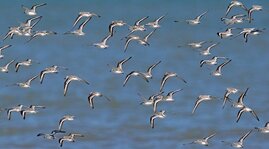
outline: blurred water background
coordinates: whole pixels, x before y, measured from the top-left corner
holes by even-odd
[[[39,37],[26,44],[27,38],[15,36],[13,40],[7,39],[1,45],[9,44],[14,45],[3,52],[5,56],[0,62],[2,66],[12,59],[19,61],[29,58],[41,62],[30,67],[24,67],[16,74],[12,64],[9,73],[0,73],[1,97],[1,108],[9,108],[19,104],[28,105],[45,105],[46,109],[40,110],[38,114],[27,116],[24,121],[18,113],[13,113],[11,121],[7,120],[5,111],[1,111],[0,124],[0,148],[10,149],[49,148],[59,148],[58,140],[49,141],[36,136],[39,132],[47,133],[57,128],[59,119],[66,114],[75,115],[75,120],[66,122],[62,128],[68,132],[78,132],[84,134],[85,138],[78,138],[75,143],[65,142],[63,148],[108,148],[112,149],[125,148],[202,148],[198,145],[181,146],[183,143],[187,143],[215,132],[218,134],[211,140],[209,148],[229,148],[221,140],[232,142],[238,140],[240,136],[256,126],[263,126],[269,119],[268,103],[269,89],[269,66],[268,35],[267,31],[258,36],[251,36],[249,42],[245,44],[242,37],[221,40],[216,33],[227,28],[219,19],[224,16],[229,0],[179,0],[127,0],[113,0],[109,1],[99,0],[67,0],[63,1],[47,0],[13,0],[11,1],[1,1],[0,8],[0,33],[2,38],[11,26],[15,26],[29,18],[22,12],[21,4],[29,7],[35,4],[44,2],[48,4],[37,9],[38,15],[44,16],[33,30],[48,30],[55,31],[59,34],[52,36]],[[108,42],[110,47],[106,49],[98,49],[88,45],[99,41],[108,34],[108,24],[113,20],[123,20],[129,24],[133,24],[137,20],[145,16],[150,16],[146,23],[162,15],[167,15],[161,22],[161,28],[157,30],[149,40],[151,46],[145,47],[134,43],[130,44],[126,53],[122,52],[125,41],[120,39],[128,33],[128,27],[116,28],[116,33]],[[149,119],[152,114],[152,108],[139,105],[141,100],[137,93],[141,94],[146,97],[158,92],[162,76],[167,71],[172,71],[177,73],[189,82],[185,84],[175,79],[168,80],[164,89],[165,93],[182,87],[183,91],[175,95],[175,103],[161,103],[158,108],[166,110],[167,117],[163,119],[156,119],[156,128],[150,129]],[[237,111],[228,105],[225,109],[221,108],[222,101],[213,101],[202,103],[193,116],[191,112],[197,97],[201,94],[207,94],[222,97],[227,87],[235,87],[243,90],[250,87],[244,102],[255,110],[260,118],[260,122],[256,121],[249,113],[244,113],[240,121],[235,123]],[[218,78],[210,76],[210,72],[217,66],[199,68],[199,62],[203,59],[212,57],[202,57],[198,52],[187,47],[178,48],[177,45],[184,45],[190,42],[203,40],[221,43],[212,50],[212,55],[231,57],[232,62],[223,69],[223,76]],[[42,85],[35,79],[30,89],[25,89],[5,86],[25,80],[52,65],[67,66],[69,70],[46,76]],[[268,16],[269,12],[267,0],[254,1],[250,0],[243,0],[244,4],[249,8],[254,4],[263,5],[264,11],[252,13],[255,19],[251,24],[247,23],[233,25],[237,27],[248,27],[267,28],[269,24]],[[80,37],[62,34],[70,30],[73,22],[80,11],[88,11],[98,13],[102,18],[93,18],[86,26],[84,30],[87,35]],[[145,71],[149,65],[155,63],[160,60],[163,62],[153,70],[153,79],[148,83],[139,78],[131,78],[124,88],[122,84],[126,74],[134,70]],[[245,140],[245,149],[269,147],[268,135],[253,133]],[[63,90],[64,76],[72,74],[76,75],[89,81],[89,86],[76,82],[72,82],[66,97],[63,96]],[[110,73],[107,64],[114,65],[120,60],[130,56],[134,57],[124,65],[125,75],[118,75]],[[88,94],[92,91],[100,91],[113,100],[109,102],[100,98],[96,98],[94,111],[90,108],[87,100]],[[173,23],[174,20],[191,19],[205,11],[209,11],[198,26],[191,26],[185,23]],[[234,8],[229,14],[245,13],[241,8]],[[147,28],[147,32],[136,32],[137,35],[144,36],[153,29]],[[238,94],[231,97],[237,99]]]

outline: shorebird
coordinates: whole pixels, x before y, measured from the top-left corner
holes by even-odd
[[[131,57],[124,59],[118,62],[116,67],[113,67],[111,70],[111,72],[118,74],[123,74],[124,73],[123,68],[123,64],[130,60],[132,57]]]
[[[114,20],[116,21],[112,21],[109,26],[109,33],[111,34],[111,38],[113,36],[114,32],[114,27],[118,26],[120,26],[118,27],[123,26],[127,24],[123,21],[121,20]]]
[[[253,110],[250,108],[246,106],[245,106],[239,110],[237,114],[237,118],[236,122],[237,122],[241,119],[240,118],[244,112],[250,112],[257,120],[258,122],[259,120],[259,119],[257,115],[254,110]]]
[[[269,133],[269,122],[268,122],[263,126],[265,127],[255,127],[256,130],[261,133]]]
[[[196,25],[201,23],[201,18],[208,12],[206,11],[204,12],[198,16],[193,19],[189,20],[186,20],[187,23],[191,25]]]
[[[91,12],[79,12],[78,16],[77,17],[74,22],[72,27],[74,28],[79,21],[84,17],[86,17],[88,21],[94,16],[98,17],[99,19],[101,16]]]
[[[233,7],[240,7],[247,11],[249,10],[244,6],[244,4],[243,3],[236,0],[232,0],[228,6],[226,10],[225,16],[227,16],[230,11]]]
[[[252,13],[255,11],[260,11],[264,8],[262,6],[258,5],[252,5],[252,9],[251,7],[248,11],[248,19],[250,24],[252,20]]]
[[[217,35],[222,39],[223,38],[227,38],[231,36],[233,36],[232,30],[236,28],[227,28],[226,31],[221,32],[217,32]]]
[[[83,23],[80,24],[78,29],[77,30],[69,31],[63,34],[71,34],[79,36],[84,36],[85,34],[83,31],[83,30],[85,26],[90,20],[92,18],[90,18],[86,19]]]
[[[129,41],[136,40],[138,41],[141,40],[139,36],[133,35],[131,35],[127,37],[124,48],[124,52],[126,52],[129,44],[131,42]]]
[[[105,96],[99,92],[91,92],[88,97],[88,101],[90,105],[91,108],[94,109],[94,104],[93,99],[96,97],[103,97],[109,101],[112,101],[106,96]]]
[[[128,74],[127,75],[125,78],[123,85],[123,88],[125,86],[128,80],[129,80],[131,76],[140,76],[147,82],[149,82],[148,78],[146,78],[146,76],[142,73],[138,71],[132,71]]]
[[[21,30],[21,27],[19,26],[17,27],[9,27],[9,31],[7,32],[3,38],[3,41],[9,37],[11,38],[9,39],[13,39],[14,34],[15,35],[22,36],[23,34]]]
[[[4,56],[2,53],[2,51],[6,49],[7,48],[11,47],[13,45],[5,45],[1,47],[0,48],[0,58],[1,60]]]
[[[7,117],[9,121],[11,118],[11,112],[21,112],[23,107],[24,107],[24,106],[20,104],[16,106],[11,108],[7,109]]]
[[[64,115],[66,116],[62,116],[64,117],[60,119],[59,123],[58,130],[61,131],[63,124],[65,121],[70,121],[74,120],[74,117],[76,116],[70,115]]]
[[[144,97],[141,96],[143,95],[137,94],[144,100],[139,104],[142,105],[147,105],[145,106],[149,105],[153,105],[154,103],[155,98],[159,98],[157,97],[160,96],[165,92],[159,92],[159,93],[151,95],[148,99],[144,98]]]
[[[155,20],[146,24],[146,25],[151,27],[152,28],[160,28],[161,26],[159,24],[160,20],[161,20],[166,16],[164,15],[162,16],[161,16]]]
[[[153,101],[153,112],[156,113],[157,109],[158,103],[164,101],[163,98],[165,97],[161,94],[157,96],[156,96]]]
[[[244,35],[245,42],[249,41],[248,40],[248,36],[251,35],[258,35],[264,31],[260,29],[255,29],[248,32],[245,32]]]
[[[226,65],[230,62],[232,61],[230,60],[227,61],[219,65],[216,69],[216,70],[211,73],[211,75],[216,76],[221,76],[222,74],[222,67],[224,67]]]
[[[211,65],[216,65],[217,64],[217,60],[220,59],[228,59],[225,57],[221,57],[215,56],[210,59],[208,60],[201,60],[200,62],[200,66],[201,68],[204,64]]]
[[[103,38],[101,42],[97,43],[95,43],[92,45],[98,48],[105,49],[109,47],[109,45],[107,45],[107,43],[108,39],[112,37],[112,34],[108,34],[105,38]]]
[[[163,101],[169,101],[167,102],[174,101],[173,96],[174,94],[178,92],[184,90],[182,89],[178,89],[173,91],[168,92],[166,96],[163,97]]]
[[[85,80],[78,77],[74,75],[69,75],[65,77],[64,86],[64,96],[66,96],[70,82],[73,81],[78,81],[86,83],[88,85],[90,84]]]
[[[148,38],[157,30],[155,29],[148,34],[142,39],[138,40],[141,45],[148,46],[149,45],[148,40]]]
[[[140,31],[146,31],[146,29],[144,25],[141,25],[141,22],[147,19],[149,16],[147,16],[142,18],[138,20],[137,20],[133,26],[129,26],[129,30],[132,31],[124,37],[127,37],[133,33],[133,32]]]
[[[57,141],[60,143],[60,147],[62,147],[65,140],[66,141],[71,142],[75,142],[75,137],[84,137],[84,135],[75,133],[70,133],[69,135],[65,136],[64,136]]]
[[[65,131],[57,130],[53,130],[50,134],[42,133],[37,134],[38,137],[43,136],[44,139],[53,140],[57,137],[54,136],[58,133],[67,133]]]
[[[66,70],[67,70],[67,68],[59,66],[53,65],[50,67],[46,68],[40,72],[40,82],[42,85],[44,77],[46,74],[53,73],[58,73],[58,71],[59,73],[58,68],[62,68]]]
[[[200,51],[200,54],[204,56],[210,55],[211,54],[210,51],[213,47],[217,46],[219,43],[215,43],[209,46],[205,49]]]
[[[1,67],[0,66],[0,71],[6,73],[8,73],[9,69],[8,70],[9,65],[13,63],[15,60],[12,60],[5,65]]]
[[[230,94],[234,94],[238,92],[239,90],[235,88],[231,87],[227,87],[229,88],[226,88],[226,91],[224,95],[223,101],[222,108],[224,108],[227,101],[227,100],[231,99],[229,98]]]
[[[243,144],[245,139],[247,138],[252,131],[251,129],[250,131],[245,134],[236,142],[231,143],[223,141],[222,142],[230,144],[232,147],[237,148],[242,148],[245,146]]]
[[[194,49],[201,48],[204,43],[206,43],[206,41],[201,41],[199,42],[193,42],[186,44],[189,46]]]
[[[144,73],[143,71],[142,74],[148,79],[152,79],[152,71],[155,67],[161,63],[161,61],[156,62],[158,63],[153,64],[150,66],[149,67],[147,70],[148,71]]]
[[[20,112],[24,120],[26,117],[26,115],[27,113],[32,114],[36,114],[38,111],[37,112],[36,108],[40,108],[44,109],[45,107],[44,106],[34,105],[30,105],[29,108],[22,110]]]
[[[161,110],[160,112],[155,112],[150,118],[150,125],[153,130],[154,126],[154,120],[157,118],[161,118],[162,119],[166,117],[165,112],[165,110]]]
[[[165,84],[168,79],[172,77],[175,77],[181,80],[185,83],[187,83],[184,79],[177,75],[177,73],[171,72],[166,72],[163,77],[161,82],[160,91],[161,92],[162,91]]]
[[[12,84],[18,86],[22,88],[30,88],[31,84],[31,80],[32,81],[38,77],[40,75],[36,75],[32,77],[24,82],[19,82],[21,83]]]
[[[187,143],[190,144],[197,144],[201,145],[208,146],[209,144],[208,140],[215,136],[217,134],[215,133],[213,134],[212,134],[202,139],[198,139],[190,143]],[[183,145],[187,145],[188,144],[183,144]]]
[[[220,19],[222,20],[220,21],[222,21],[227,25],[231,25],[236,24],[243,23],[245,19],[244,17],[247,15],[244,14],[236,14],[238,15],[234,15],[229,18],[224,17]]]
[[[193,109],[192,112],[193,115],[194,113],[201,102],[206,101],[208,101],[213,100],[218,98],[211,95],[200,95],[198,96]]]
[[[46,5],[48,4],[45,3],[41,3],[43,4],[38,4],[34,5],[30,8],[28,8],[23,5],[22,4],[22,8],[24,9],[24,12],[26,15],[33,16],[37,15],[36,8],[39,7]]]
[[[248,87],[243,93],[241,93],[239,97],[237,102],[233,103],[232,107],[233,106],[235,108],[240,108],[240,109],[245,107],[245,103],[244,105],[243,100],[247,93],[249,89]]]
[[[45,30],[41,31],[36,31],[27,42],[29,42],[33,39],[39,36],[43,36],[52,35],[56,35],[57,33],[53,31],[48,31]]]
[[[26,20],[23,24],[23,22],[20,23],[20,27],[23,28],[25,28],[30,27],[31,29],[41,20],[42,16],[37,16]],[[37,20],[38,18],[38,21],[37,21],[32,24],[32,21]]]
[[[31,59],[26,59],[25,61],[17,62],[15,65],[15,72],[19,72],[18,71],[21,65],[22,66],[31,66],[33,62],[34,62],[36,61],[34,61]],[[37,63],[39,64],[39,62],[36,62]]]

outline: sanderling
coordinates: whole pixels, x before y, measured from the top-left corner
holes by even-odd
[[[163,101],[169,101],[167,102],[174,101],[173,96],[174,94],[178,92],[184,90],[182,89],[178,89],[173,91],[168,92],[166,96],[163,97]]]
[[[8,73],[9,69],[8,68],[10,64],[11,64],[16,60],[12,60],[9,62],[4,66],[0,67],[0,71],[6,73]]]
[[[20,104],[16,106],[11,108],[7,109],[7,117],[9,121],[11,118],[11,112],[21,112],[23,107],[24,106]]]
[[[126,24],[126,23],[121,20],[115,20],[117,21],[112,21],[109,26],[109,33],[111,34],[111,38],[113,36],[114,32],[114,27],[118,26],[122,26]]]
[[[227,16],[231,9],[232,8],[236,6],[238,6],[242,8],[247,11],[249,10],[244,6],[244,4],[243,3],[236,0],[232,0],[228,6],[226,10],[225,16]]]
[[[208,140],[215,136],[217,134],[215,133],[213,134],[212,134],[202,139],[198,139],[190,143],[187,143],[190,144],[198,144],[206,146],[210,145],[209,144]],[[183,145],[187,145],[188,144],[183,144]]]
[[[88,101],[90,105],[91,108],[94,109],[94,100],[93,102],[94,97],[103,97],[109,101],[112,101],[106,96],[105,96],[99,92],[91,92],[88,97]]]
[[[31,59],[26,59],[25,61],[17,62],[15,65],[15,72],[18,72],[19,68],[21,67],[19,66],[31,66],[33,62],[40,64],[39,63],[39,62],[34,61]]]
[[[258,130],[258,132],[263,133],[269,133],[269,122],[265,122],[267,123],[263,126],[265,127],[255,127],[256,130]]]
[[[131,71],[130,73],[126,75],[123,85],[123,87],[124,87],[131,76],[141,76],[146,82],[150,82],[149,81],[143,73],[136,71]]]
[[[151,27],[152,28],[160,28],[161,26],[159,24],[160,20],[161,20],[166,16],[164,15],[162,16],[161,16],[155,20],[146,24],[146,25]]]
[[[193,109],[192,112],[193,115],[194,113],[201,102],[205,101],[209,101],[215,99],[216,99],[218,98],[210,95],[200,95],[198,96]]]
[[[18,86],[22,88],[30,88],[31,84],[31,80],[32,81],[38,77],[40,75],[36,75],[30,78],[24,82],[19,82],[21,83],[12,84]]]
[[[248,87],[243,93],[241,93],[238,99],[238,101],[233,103],[232,106],[235,108],[240,108],[240,109],[244,107],[245,105],[243,102],[243,100],[247,93],[249,89]]]
[[[189,20],[186,20],[187,23],[191,25],[196,25],[201,23],[201,18],[208,12],[206,11],[204,12],[198,16],[193,19]]]
[[[259,119],[257,115],[254,110],[253,110],[250,108],[246,106],[245,106],[239,110],[237,114],[237,118],[236,122],[238,122],[239,121],[241,117],[244,112],[250,112],[257,120],[258,122],[259,120]]]
[[[147,99],[140,94],[138,94],[140,97],[141,98],[144,100],[139,104],[142,105],[153,105],[154,103],[155,98],[156,98],[165,92],[160,92],[152,95]]]
[[[244,34],[245,42],[248,42],[248,36],[251,35],[258,35],[264,31],[260,29],[255,29],[249,32],[245,32]]]
[[[255,11],[260,11],[264,8],[262,6],[258,5],[252,5],[252,6],[248,11],[248,19],[250,24],[252,20],[252,13]]]
[[[229,18],[224,17],[220,19],[222,20],[220,21],[222,21],[227,25],[231,25],[236,24],[243,23],[245,19],[244,17],[247,15],[244,14],[236,14],[238,15],[234,15]]]
[[[70,115],[64,115],[66,116],[62,116],[64,117],[60,119],[59,123],[58,130],[61,130],[64,122],[66,121],[70,121],[74,120],[74,117],[76,116]]]
[[[162,119],[166,117],[165,112],[165,110],[161,110],[160,112],[155,112],[150,118],[150,124],[151,128],[154,128],[154,120],[157,118],[161,118]]]
[[[133,33],[133,32],[140,31],[145,31],[146,30],[145,26],[140,24],[140,23],[145,20],[150,16],[145,16],[147,17],[144,17],[136,21],[133,26],[129,26],[129,30],[132,31],[124,37],[127,37]]]
[[[52,35],[56,35],[57,33],[53,31],[48,31],[45,30],[41,31],[36,31],[27,42],[29,42],[33,39],[39,36],[43,36]]]
[[[175,77],[181,80],[185,83],[187,83],[184,79],[177,75],[177,73],[171,72],[166,72],[163,77],[161,82],[160,91],[161,92],[162,91],[165,84],[167,80],[168,79],[172,77]]]
[[[138,40],[141,45],[148,46],[149,45],[148,40],[148,38],[157,30],[155,29],[148,34],[142,39]]]
[[[221,32],[217,32],[217,35],[222,39],[223,38],[227,38],[231,36],[233,36],[232,30],[236,28],[227,28],[226,31]]]
[[[31,29],[41,20],[42,16],[37,16],[26,20],[24,24],[23,21],[21,24],[20,22],[20,27],[23,28],[25,28],[30,27]],[[37,19],[39,20],[37,21],[32,24],[32,21],[36,20]]]
[[[12,46],[13,45],[5,45],[1,47],[0,48],[0,58],[1,60],[4,56],[2,53],[3,50]]]
[[[103,49],[105,49],[109,47],[109,45],[107,45],[107,43],[108,39],[112,37],[112,34],[108,34],[105,38],[103,38],[101,42],[97,43],[94,43],[93,46]]]
[[[20,112],[24,120],[26,117],[26,115],[27,113],[32,114],[36,114],[38,111],[37,112],[36,108],[40,108],[44,109],[46,107],[44,106],[34,105],[30,105],[29,108],[21,110]]]
[[[245,139],[247,138],[252,131],[251,129],[250,131],[245,134],[236,142],[230,143],[231,142],[222,141],[222,142],[230,144],[232,147],[237,148],[242,148],[245,146],[243,144]]]
[[[210,55],[211,54],[210,51],[213,47],[217,46],[219,43],[215,43],[209,46],[205,49],[200,51],[200,54],[204,56]]]
[[[226,87],[226,91],[224,95],[222,107],[223,109],[225,107],[226,101],[230,99],[230,97],[229,99],[230,94],[234,94],[238,92],[239,90],[235,88],[231,87],[228,87],[227,89]]]
[[[148,71],[144,73],[143,71],[142,73],[146,78],[151,79],[152,77],[152,71],[155,67],[161,63],[161,61],[156,62],[158,63],[153,64],[150,66],[149,67],[147,70]]]
[[[91,12],[79,12],[78,16],[77,17],[74,22],[72,27],[74,28],[78,22],[79,22],[81,18],[86,17],[88,21],[94,16],[99,17],[97,18],[101,17],[101,16]]]
[[[201,60],[200,62],[200,66],[201,68],[204,64],[211,65],[216,65],[217,64],[217,60],[220,59],[229,59],[225,57],[221,57],[215,56],[210,59],[208,60]]]
[[[58,68],[62,68],[66,70],[67,70],[67,68],[59,66],[53,65],[53,66],[46,68],[40,72],[40,82],[42,85],[44,77],[44,76],[49,73],[58,73]]]
[[[9,27],[9,31],[7,32],[3,38],[3,41],[9,37],[11,38],[9,39],[13,39],[14,34],[15,35],[22,36],[23,34],[21,30],[21,29],[20,25],[19,27]]]
[[[116,67],[113,67],[111,70],[111,72],[118,74],[123,74],[124,73],[123,68],[123,64],[130,60],[132,57],[131,57],[124,59],[118,62]]]
[[[230,60],[227,61],[219,65],[216,69],[216,70],[211,73],[211,75],[216,76],[222,76],[222,67],[223,67],[229,63],[230,62],[232,61]]]
[[[76,30],[66,32],[63,34],[71,34],[79,36],[82,36],[86,34],[83,32],[83,30],[85,26],[90,20],[92,18],[89,18],[87,19],[79,25],[78,29]]]
[[[75,142],[75,138],[76,136],[80,137],[84,137],[84,135],[75,133],[70,133],[69,135],[65,136],[64,136],[57,141],[60,143],[60,147],[62,147],[65,140],[66,141],[71,142]]]
[[[37,134],[37,137],[43,136],[44,139],[52,140],[56,138],[55,135],[58,133],[66,133],[66,131],[57,130],[53,130],[52,132],[48,134],[46,133],[41,133]]]
[[[129,41],[135,40],[139,40],[137,41],[141,40],[139,36],[133,35],[131,35],[127,37],[124,48],[124,52],[126,52],[129,44],[131,42]]]
[[[74,75],[69,75],[65,77],[64,86],[64,96],[66,96],[70,82],[73,81],[78,81],[86,83],[88,85],[90,84],[85,80],[78,77]]]
[[[24,12],[26,15],[33,16],[37,15],[36,8],[39,7],[46,5],[48,4],[45,3],[41,3],[43,4],[38,4],[34,5],[30,8],[28,8],[23,5],[22,4],[22,8],[24,9]]]

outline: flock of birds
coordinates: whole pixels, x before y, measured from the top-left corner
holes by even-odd
[[[125,41],[124,52],[126,52],[131,42],[134,41],[138,44],[145,46],[150,46],[149,39],[161,26],[160,24],[162,20],[167,15],[164,15],[150,22],[143,24],[149,17],[149,16],[144,17],[136,21],[133,25],[129,25],[122,20],[116,20],[111,22],[108,27],[108,33],[100,42],[89,45],[102,49],[109,48],[108,42],[114,35],[115,31],[115,27],[129,26],[129,32],[121,39]],[[153,106],[153,113],[149,120],[151,128],[155,128],[155,119],[162,119],[166,117],[165,110],[158,110],[158,104],[162,102],[173,102],[174,100],[173,95],[183,90],[182,88],[168,92],[165,96],[163,90],[167,81],[173,78],[179,79],[183,84],[188,82],[181,76],[174,72],[165,72],[161,81],[160,82],[160,88],[158,92],[147,98],[143,97],[140,93],[139,95],[143,100],[140,105]],[[219,99],[223,99],[223,109],[228,101],[233,107],[239,109],[237,116],[236,122],[238,122],[244,113],[251,113],[259,122],[259,117],[252,108],[244,103],[244,99],[249,89],[249,87],[243,92],[236,88],[232,87],[228,87],[223,97],[218,97],[210,95],[202,95],[198,96],[193,108],[192,113],[194,114],[200,104],[209,101]],[[42,17],[37,14],[37,8],[48,4],[44,3],[35,5],[30,8],[22,6],[25,14],[31,17],[23,23],[15,27],[10,27],[3,39],[3,41],[9,38],[11,39],[15,36],[25,36],[30,38],[27,42],[29,42],[38,37],[58,34],[54,31],[49,31],[45,30],[39,31],[33,31],[34,27],[41,21]],[[263,8],[259,5],[254,5],[250,8],[247,8],[243,3],[236,0],[232,0],[228,6],[224,17],[220,19],[228,26],[227,27],[247,21],[250,23],[254,20],[252,14],[256,11],[261,11]],[[67,133],[62,128],[65,121],[73,121],[75,116],[71,115],[65,115],[59,121],[58,129],[52,130],[51,133],[39,133],[38,136],[51,140],[58,138],[59,143],[62,148],[64,141],[74,142],[76,137],[82,137],[85,135],[78,133],[71,133],[58,137],[55,135]],[[73,23],[71,30],[64,33],[66,35],[84,36],[85,34],[83,30],[91,19],[100,18],[100,15],[90,12],[79,12]],[[254,36],[263,33],[265,29],[253,28],[240,28],[230,27],[225,31],[216,33],[221,38],[235,38],[243,34],[244,42],[248,42],[250,36]],[[17,86],[23,88],[30,88],[32,81],[39,78],[41,85],[48,74],[56,74],[60,71],[69,69],[67,67],[54,65],[43,69],[39,74],[30,77],[26,81],[7,85],[8,86]],[[214,56],[210,59],[205,59],[200,62],[200,67],[207,65],[212,66],[219,65],[210,73],[214,77],[219,77],[223,75],[222,69],[232,61],[229,57]],[[44,109],[46,106],[36,105],[25,106],[20,104],[10,108],[6,108],[8,120],[11,120],[11,114],[17,112],[21,114],[24,120],[26,119],[26,115],[39,113],[39,109]],[[125,78],[123,83],[123,87],[126,86],[129,79],[135,77],[139,77],[148,82],[153,78],[152,70],[161,63],[161,61],[157,61],[149,66],[146,72],[136,71],[135,70],[128,73]],[[210,51],[220,43],[209,42],[209,46],[203,50],[200,50],[207,41],[203,41],[199,42],[193,42],[185,45],[193,49],[198,49],[201,56],[207,56],[211,55]],[[88,81],[75,75],[69,75],[65,77],[63,95],[66,96],[71,82],[76,81],[89,85]],[[123,65],[133,58],[131,56],[121,60],[114,66],[108,66],[112,68],[109,72],[120,75],[124,74],[124,70]],[[244,134],[239,140],[233,143],[222,141],[236,148],[243,148],[245,139],[254,131],[252,129]],[[15,67],[15,73],[24,67],[28,67],[34,64],[40,63],[31,59],[27,59],[23,61],[16,62]],[[88,100],[89,104],[92,109],[94,108],[94,97],[103,97],[109,101],[111,101],[111,99],[102,93],[94,91],[89,93]],[[185,22],[190,25],[198,25],[201,23],[202,19],[208,12],[206,11],[193,19],[173,22]],[[193,141],[189,144],[198,144],[208,146],[210,142],[207,142],[217,134],[215,132],[207,137]],[[0,68],[0,72],[9,73],[10,66],[17,60],[11,60],[5,65]],[[269,133],[269,123],[266,123],[264,127],[260,128],[255,127],[256,131],[262,133]],[[147,30],[146,27],[153,29],[144,38],[133,34],[137,32],[143,32]],[[238,14],[228,17],[232,9],[242,9],[246,13]],[[3,52],[12,45],[5,45],[0,48],[0,59],[4,58]],[[230,95],[240,93],[237,101],[233,101]],[[241,30],[237,34],[233,33],[233,30]],[[218,65],[218,64],[221,59],[222,63]]]

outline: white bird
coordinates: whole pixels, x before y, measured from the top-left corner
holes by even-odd
[[[222,39],[223,38],[227,38],[233,36],[232,30],[236,28],[227,28],[226,31],[220,32],[217,33],[218,36]]]
[[[222,68],[230,62],[232,61],[230,60],[227,61],[219,65],[216,69],[216,70],[211,73],[211,75],[216,76],[222,76]]]
[[[210,51],[213,47],[217,46],[219,43],[215,43],[209,46],[205,49],[200,51],[200,54],[204,56],[210,55],[211,54]]]
[[[193,109],[192,112],[193,115],[194,113],[201,102],[206,101],[208,101],[213,100],[218,98],[210,95],[200,95],[198,96]]]
[[[9,121],[11,118],[11,112],[21,112],[21,110],[22,110],[24,106],[20,104],[16,106],[11,108],[7,109],[7,117]]]
[[[268,122],[263,126],[265,127],[255,127],[256,130],[258,130],[258,132],[263,133],[269,133],[269,122]]]
[[[206,11],[204,12],[198,16],[193,19],[189,20],[186,20],[187,23],[191,25],[196,25],[201,23],[201,18],[208,12]]]
[[[65,121],[73,121],[75,117],[76,116],[70,115],[64,115],[66,116],[62,116],[64,117],[60,119],[58,129],[60,132]]]
[[[126,52],[129,44],[132,40],[137,40],[137,41],[141,40],[139,36],[133,35],[131,35],[127,37],[124,48],[124,52]]]
[[[148,46],[149,45],[148,40],[148,38],[157,30],[155,29],[148,34],[142,39],[138,40],[141,45]]]
[[[65,136],[64,136],[58,140],[58,141],[60,145],[60,147],[62,147],[65,140],[66,141],[71,142],[75,142],[75,138],[76,136],[80,137],[84,137],[84,135],[75,133],[70,133],[69,135]]]
[[[146,82],[150,82],[149,81],[143,73],[136,71],[131,71],[130,73],[126,75],[123,85],[123,87],[124,87],[132,75],[133,76],[139,76],[143,78]]]
[[[217,60],[220,59],[228,59],[225,57],[221,57],[215,56],[210,59],[208,60],[201,60],[200,62],[200,66],[201,68],[204,64],[211,65],[216,65],[217,64]]]
[[[111,70],[111,72],[118,74],[123,74],[124,73],[123,68],[123,64],[130,60],[132,57],[131,57],[124,59],[118,62],[116,67],[113,67]]]
[[[109,47],[109,45],[107,45],[107,43],[108,39],[112,37],[112,34],[108,34],[105,38],[103,38],[101,42],[97,43],[95,43],[92,45],[98,48],[105,49]]]
[[[78,16],[77,17],[74,22],[72,27],[75,27],[78,22],[84,17],[88,18],[86,19],[89,20],[94,16],[98,17],[99,19],[101,16],[91,12],[79,12]]]
[[[165,84],[168,79],[172,77],[175,77],[181,80],[185,83],[187,83],[184,79],[177,75],[177,73],[171,72],[166,72],[163,77],[161,82],[160,91],[161,92],[162,91]]]
[[[56,138],[55,135],[58,133],[67,133],[64,131],[58,130],[54,130],[49,134],[45,133],[41,133],[37,134],[38,137],[43,136],[44,139],[52,140]]]
[[[85,26],[90,20],[92,18],[89,18],[87,19],[79,25],[78,29],[77,30],[69,31],[63,34],[72,34],[78,36],[84,36],[85,34],[83,31],[83,30]]]
[[[244,5],[243,3],[236,0],[232,0],[228,6],[226,10],[225,16],[227,16],[230,11],[233,7],[240,7],[244,9],[245,11],[249,11],[248,10]]]
[[[243,101],[243,100],[245,97],[249,89],[248,87],[243,93],[241,93],[239,97],[237,102],[234,102],[232,106],[235,108],[240,108],[241,110],[241,108],[245,107],[245,105]]]
[[[53,73],[58,73],[59,71],[58,70],[59,68],[63,68],[63,69],[67,70],[67,68],[59,66],[53,65],[51,67],[45,68],[45,69],[41,71],[39,77],[40,75],[40,82],[42,85],[44,77],[46,74]]]
[[[99,92],[91,92],[88,97],[88,101],[90,105],[91,108],[94,109],[94,101],[93,101],[95,97],[103,97],[109,101],[111,101],[108,97]]]
[[[29,42],[33,39],[39,36],[44,37],[42,36],[52,35],[56,35],[57,33],[53,31],[48,31],[44,30],[42,31],[36,31],[27,42]]]
[[[210,145],[209,144],[208,140],[215,136],[217,134],[215,133],[213,134],[212,134],[202,139],[198,139],[190,143],[187,143],[190,144],[198,144],[206,146]],[[183,144],[183,145],[187,145],[188,144]]]
[[[15,65],[15,72],[19,72],[18,71],[21,65],[22,66],[31,66],[33,62],[34,62],[36,61],[34,61],[31,59],[26,59],[25,61],[17,62]],[[37,63],[39,64],[39,62],[36,62]]]
[[[13,45],[5,45],[1,47],[0,48],[0,58],[1,60],[4,56],[2,53],[2,51],[6,49],[7,48],[11,47]]]
[[[154,124],[154,122],[156,118],[161,118],[162,119],[166,117],[165,112],[165,110],[161,110],[160,112],[157,112],[153,114],[150,118],[150,125],[153,130],[154,127],[155,122]]]
[[[239,121],[241,117],[244,112],[250,112],[257,120],[258,122],[259,120],[259,119],[255,111],[250,108],[246,106],[243,107],[243,108],[239,110],[237,114],[237,118],[236,122],[238,122]]]
[[[151,27],[152,28],[160,28],[161,26],[159,24],[160,20],[161,20],[166,16],[164,15],[162,16],[161,16],[155,20],[146,24],[146,25]]]
[[[37,108],[41,108],[44,109],[45,107],[44,106],[34,105],[30,105],[29,108],[21,110],[20,112],[24,120],[26,118],[26,114],[28,113],[31,114],[35,114],[39,112],[35,109]]]
[[[9,69],[8,70],[9,65],[10,65],[16,60],[12,60],[9,62],[4,66],[0,67],[0,71],[6,73],[8,73]]]
[[[22,88],[30,88],[31,84],[31,82],[39,76],[40,75],[36,75],[30,78],[24,82],[19,82],[21,83],[12,84],[18,86]]]
[[[141,22],[147,19],[149,16],[145,16],[147,17],[144,17],[136,21],[133,26],[129,26],[129,30],[131,31],[128,35],[124,36],[127,37],[133,33],[133,32],[140,31],[146,31],[146,29],[144,25],[141,25]]]
[[[169,102],[174,101],[173,95],[178,92],[184,90],[182,89],[178,89],[173,91],[168,92],[166,96],[163,97],[163,101],[168,101]]]
[[[250,24],[252,20],[252,13],[255,11],[262,11],[263,7],[259,5],[252,5],[252,9],[251,7],[248,11],[248,18]]]
[[[230,94],[234,94],[238,92],[239,90],[235,88],[231,87],[228,87],[226,90],[225,94],[224,95],[223,101],[222,108],[224,108],[227,101],[228,100],[229,102],[230,97],[229,99]]]
[[[89,84],[89,82],[85,81],[87,80],[82,79],[77,76],[73,75],[69,75],[65,77],[64,86],[64,96],[66,96],[70,82],[73,81],[78,81],[86,83],[88,86]]]
[[[114,20],[116,21],[112,21],[109,26],[109,32],[111,35],[112,37],[114,33],[114,27],[118,26],[120,26],[118,27],[123,26],[127,24],[123,21],[121,20]]]
[[[149,67],[147,70],[147,72],[142,72],[142,73],[147,79],[151,79],[153,77],[152,72],[152,71],[155,67],[161,63],[161,61],[156,62],[158,63],[153,64],[150,66]]]
[[[26,15],[33,16],[37,15],[36,8],[46,5],[48,4],[45,3],[41,3],[43,4],[38,4],[34,5],[30,8],[28,8],[22,5],[22,7],[24,10],[24,12]]]
[[[237,148],[243,148],[244,147],[244,143],[243,145],[245,139],[247,138],[252,131],[251,129],[250,131],[245,134],[236,142],[231,143],[223,141],[222,142],[230,144],[232,147]]]

